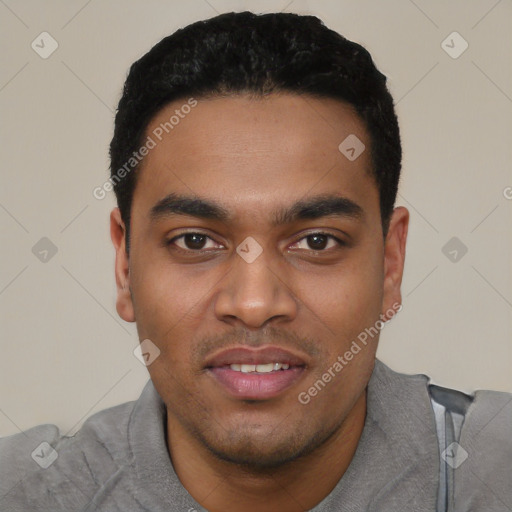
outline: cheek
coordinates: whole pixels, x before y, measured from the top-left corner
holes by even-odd
[[[139,335],[152,339],[158,340],[162,343],[167,340],[180,336],[180,333],[197,314],[197,309],[201,307],[201,300],[208,289],[208,282],[201,278],[191,279],[188,271],[171,264],[160,257],[151,257],[145,258],[134,258],[131,267],[131,288],[134,301],[135,314]]]
[[[382,265],[374,249],[373,253],[369,251],[356,251],[338,265],[331,267],[329,271],[324,268],[314,272],[301,272],[296,274],[294,280],[300,291],[299,297],[306,308],[314,312],[316,317],[321,320],[325,327],[343,339],[351,336],[355,336],[378,319],[381,310],[383,274]]]
[[[132,291],[137,329],[140,340],[149,339],[160,349],[160,357],[158,363],[148,367],[151,374],[158,371],[180,374],[182,380],[190,378],[199,369],[192,353],[203,333],[217,324],[212,312],[212,295],[217,287],[222,284],[226,269],[222,265],[200,268],[196,265],[179,265],[170,263],[166,257],[155,252],[152,256],[148,254],[141,258],[134,258],[132,264]]]

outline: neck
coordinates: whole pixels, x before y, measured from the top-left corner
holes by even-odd
[[[309,510],[322,501],[334,488],[346,471],[355,453],[364,425],[366,414],[366,391],[364,391],[341,425],[324,444],[308,455],[275,469],[266,471],[244,468],[217,458],[186,430],[172,414],[167,413],[167,441],[174,469],[178,477],[191,496],[206,509],[212,512],[233,512],[241,510],[248,512],[301,512]]]

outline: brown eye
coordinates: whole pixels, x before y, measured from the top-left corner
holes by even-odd
[[[174,245],[180,249],[184,251],[192,252],[219,248],[214,245],[218,245],[210,237],[205,234],[193,232],[188,233],[184,233],[173,238],[167,242],[167,245],[170,246]],[[211,246],[207,247],[208,243]]]
[[[304,237],[294,244],[291,248],[296,248],[304,250],[326,252],[330,249],[346,245],[341,239],[327,233],[317,232],[319,233],[312,233]]]
[[[314,234],[306,237],[308,244],[312,250],[324,250],[327,245],[329,238],[327,235],[318,234]]]
[[[203,248],[206,242],[207,238],[205,235],[198,234],[194,233],[190,233],[183,236],[183,242],[186,247],[185,248],[196,250],[199,250]]]

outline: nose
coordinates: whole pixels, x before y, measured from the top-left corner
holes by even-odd
[[[297,311],[297,303],[290,285],[287,281],[286,274],[275,261],[271,262],[267,251],[263,251],[254,261],[248,262],[237,254],[233,255],[232,267],[220,284],[221,288],[216,295],[215,306],[215,314],[218,319],[232,324],[241,323],[248,328],[260,328],[271,320],[291,321],[295,318]]]

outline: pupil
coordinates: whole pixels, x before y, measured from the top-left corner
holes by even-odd
[[[207,238],[203,235],[197,234],[187,234],[185,237],[185,241],[188,248],[195,249],[200,249],[204,246],[205,238]]]
[[[310,235],[308,238],[310,245],[313,249],[324,249],[327,243],[327,236],[323,235]]]

